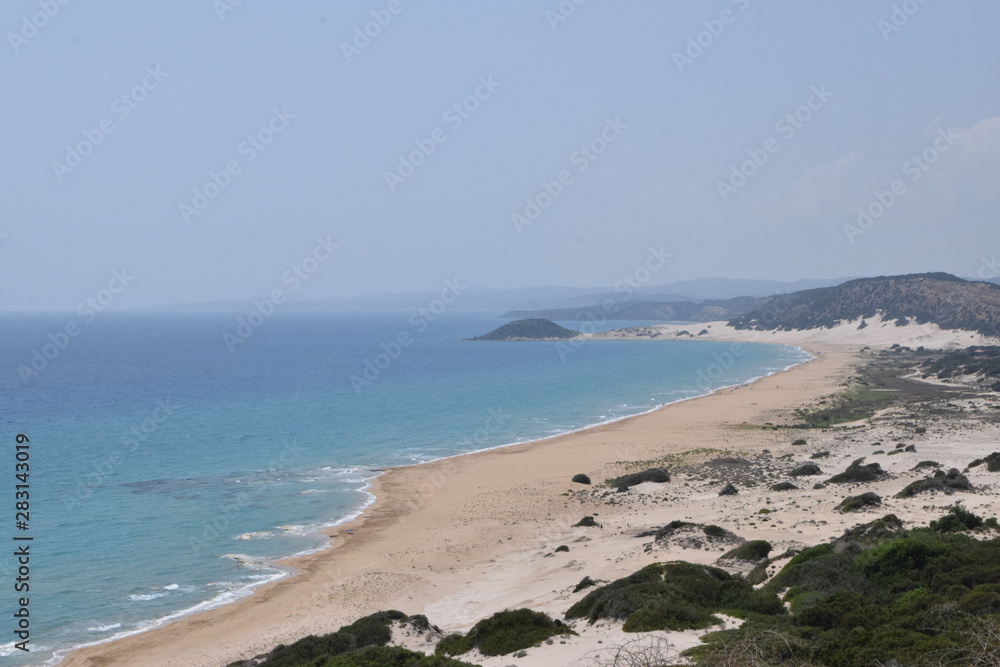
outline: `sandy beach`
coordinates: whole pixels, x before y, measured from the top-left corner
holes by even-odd
[[[712,564],[722,551],[707,545],[658,545],[634,538],[637,532],[680,519],[717,524],[748,539],[769,539],[779,551],[828,539],[854,524],[893,511],[906,521],[921,521],[954,499],[922,498],[910,504],[889,500],[883,511],[846,516],[832,510],[849,489],[829,488],[780,499],[762,483],[731,478],[737,473],[716,462],[723,456],[750,458],[775,475],[821,449],[831,452],[821,463],[825,473],[841,470],[852,458],[872,454],[871,442],[892,433],[890,424],[817,432],[806,447],[790,448],[793,432],[760,428],[766,422],[787,423],[792,409],[836,393],[869,352],[861,346],[887,344],[874,337],[845,344],[785,335],[775,336],[783,343],[798,343],[816,356],[812,361],[750,384],[668,406],[647,414],[555,438],[388,471],[373,483],[377,499],[360,518],[331,530],[331,548],[286,562],[297,574],[260,588],[239,603],[187,617],[143,634],[76,651],[60,664],[70,666],[222,667],[308,635],[331,632],[365,614],[388,609],[424,615],[445,631],[462,631],[498,610],[525,606],[559,616],[584,593],[572,594],[573,587],[586,575],[604,581],[626,575],[651,562],[676,558]],[[940,423],[915,440],[920,453],[874,458],[898,476],[882,483],[886,495],[910,480],[906,472],[923,457],[957,465],[995,449],[997,429],[953,430]],[[613,626],[576,624],[579,636],[528,651],[517,665],[573,665],[602,647],[630,638]],[[623,495],[597,485],[607,478],[664,461],[675,473],[669,484],[644,484]],[[969,507],[995,513],[994,493],[964,497]],[[471,654],[462,658],[489,666],[511,664],[511,657],[487,658]],[[732,479],[742,490],[737,496],[718,497],[717,489]],[[693,632],[671,639],[681,648],[698,643]],[[761,336],[722,332],[712,338],[758,340]],[[595,516],[601,527],[573,527],[585,515]],[[595,486],[570,483],[576,472],[590,475]],[[947,332],[914,332],[936,340],[947,342]],[[410,645],[431,647],[425,638],[414,637]],[[761,507],[773,509],[766,519],[757,518]],[[553,553],[558,545],[568,545],[569,552]],[[969,474],[978,485],[992,483]]]

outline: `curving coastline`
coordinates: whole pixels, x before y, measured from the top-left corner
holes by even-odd
[[[386,471],[372,482],[375,501],[360,517],[329,530],[330,549],[280,561],[298,574],[263,586],[236,603],[177,619],[165,626],[108,643],[74,650],[60,665],[201,665],[218,667],[312,633],[329,632],[363,614],[392,607],[419,614],[467,591],[470,598],[488,598],[499,573],[485,565],[528,553],[542,541],[574,532],[568,527],[580,517],[560,493],[567,489],[569,476],[582,470],[615,470],[615,461],[648,457],[731,440],[727,428],[737,416],[751,418],[761,412],[798,404],[805,396],[829,394],[855,363],[853,349],[810,345],[814,360],[756,381],[572,433]],[[508,600],[529,601],[537,585],[530,572],[504,572],[502,588],[513,589],[491,603],[480,599],[474,604],[485,613]],[[469,607],[463,611],[432,614],[434,622],[449,628],[476,621],[481,614]],[[488,587],[475,583],[486,574],[492,582]],[[780,377],[781,383],[772,387],[770,380]]]

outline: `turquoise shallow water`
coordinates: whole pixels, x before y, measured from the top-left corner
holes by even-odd
[[[236,600],[258,584],[284,574],[269,564],[271,559],[324,546],[316,528],[352,517],[372,499],[364,490],[376,467],[399,465],[544,437],[623,417],[778,371],[809,357],[794,347],[706,342],[592,341],[576,346],[553,342],[475,343],[461,340],[489,331],[503,322],[490,314],[445,315],[432,322],[413,321],[408,313],[323,314],[277,313],[230,351],[222,336],[238,327],[235,314],[105,314],[87,324],[61,349],[45,348],[73,315],[6,315],[0,318],[0,421],[5,441],[3,467],[13,471],[15,434],[31,437],[31,654],[13,650],[13,624],[0,622],[0,661],[12,665],[45,664],[58,650],[148,628],[174,616]],[[11,618],[16,564],[7,549],[0,559],[1,618]],[[34,352],[52,357],[37,374],[28,373]],[[0,540],[14,535],[12,504]],[[5,474],[0,497],[12,497],[13,477]]]

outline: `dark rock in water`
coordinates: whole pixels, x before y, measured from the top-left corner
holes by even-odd
[[[574,476],[571,481],[577,483],[590,485],[591,483],[590,477],[585,474],[580,473]]]
[[[574,528],[579,526],[586,527],[594,527],[599,525],[592,516],[584,516],[580,521],[573,525]]]
[[[737,495],[738,491],[737,487],[731,483],[727,483],[719,492],[719,496]]]
[[[844,513],[856,511],[869,507],[876,507],[882,505],[882,498],[873,492],[867,492],[860,495],[848,497],[834,508]]]
[[[900,491],[895,497],[900,498],[907,498],[926,491],[941,491],[949,495],[957,491],[973,491],[974,488],[967,478],[956,469],[952,468],[946,474],[939,470],[934,476],[913,482]]]
[[[863,464],[864,456],[852,462],[844,472],[835,475],[828,480],[828,483],[872,482],[888,476],[888,473],[882,469],[879,463]]]
[[[513,341],[536,340],[567,339],[576,337],[579,333],[575,331],[562,327],[549,320],[537,318],[517,320],[504,325],[487,334],[470,339],[474,341]]]

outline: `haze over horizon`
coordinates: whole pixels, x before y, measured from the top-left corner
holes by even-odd
[[[649,286],[707,277],[781,281],[942,271],[979,280],[1000,277],[996,221],[1000,176],[1000,93],[994,85],[1000,54],[995,38],[1000,6],[983,0],[954,4],[916,0],[782,6],[762,0],[603,3],[593,0],[417,4],[402,0],[281,5],[224,0],[136,5],[119,0],[93,5],[57,0],[14,0],[0,8],[5,43],[0,70],[8,92],[0,191],[0,282],[0,310],[66,310],[114,285],[114,310],[192,303],[246,301],[279,291],[290,300],[308,301],[382,293],[434,292],[450,281],[499,290],[536,286],[611,287],[628,275]]]

